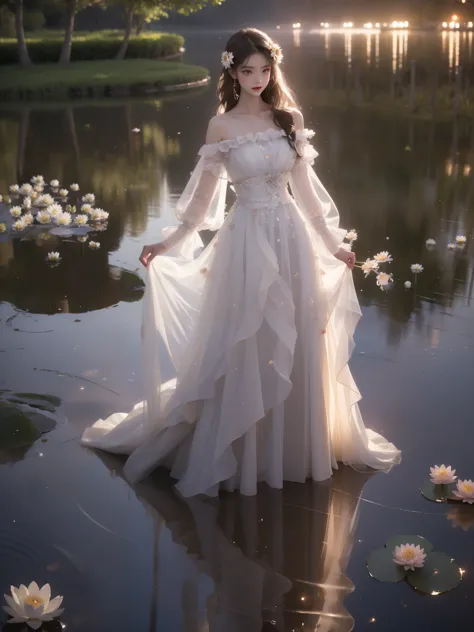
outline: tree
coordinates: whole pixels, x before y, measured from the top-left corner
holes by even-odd
[[[116,57],[118,59],[124,59],[127,51],[130,37],[132,30],[135,24],[136,31],[140,32],[145,22],[150,22],[164,17],[168,17],[169,13],[174,12],[186,15],[200,10],[207,6],[218,5],[222,4],[225,0],[114,0],[124,8],[125,18],[124,38]]]
[[[91,6],[95,4],[102,4],[101,0],[65,0],[66,16],[66,27],[64,40],[60,54],[59,63],[64,64],[70,62],[72,43],[72,38],[74,30],[75,18],[77,13],[88,6]]]
[[[28,66],[32,64],[28,51],[27,45],[24,32],[23,17],[23,0],[0,0],[0,6],[5,6],[13,12],[15,17],[15,29],[18,45],[18,52],[20,64],[23,66]]]

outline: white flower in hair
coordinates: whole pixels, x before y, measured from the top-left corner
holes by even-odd
[[[273,43],[271,50],[271,56],[275,61],[276,63],[280,64],[283,58],[283,55],[282,50],[279,44],[275,43]]]
[[[221,62],[223,67],[228,70],[233,64],[234,62],[234,55],[232,52],[224,51],[221,56]]]

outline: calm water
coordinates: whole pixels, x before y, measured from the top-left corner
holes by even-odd
[[[467,122],[438,124],[377,116],[365,110],[318,109],[313,105],[314,82],[309,81],[316,65],[338,49],[348,65],[347,37],[280,34],[287,70],[304,109],[306,126],[314,128],[320,156],[315,167],[340,207],[344,227],[358,230],[357,257],[361,261],[383,249],[395,256],[390,268],[397,283],[385,294],[358,270],[354,273],[364,316],[358,328],[352,370],[364,395],[362,410],[367,424],[394,441],[403,450],[404,462],[389,474],[368,475],[342,470],[331,481],[317,485],[289,485],[282,491],[265,491],[256,498],[227,497],[221,501],[180,500],[161,472],[132,490],[121,478],[121,458],[94,454],[77,445],[83,429],[98,418],[130,407],[141,398],[140,329],[142,287],[137,259],[143,244],[158,240],[161,227],[173,221],[173,206],[191,171],[214,105],[214,87],[161,100],[61,105],[0,110],[0,193],[38,173],[63,183],[80,182],[82,191],[94,191],[99,205],[111,213],[107,230],[92,236],[102,244],[96,253],[76,239],[40,236],[23,241],[0,238],[0,312],[2,389],[49,394],[62,398],[59,424],[30,448],[0,449],[0,594],[23,582],[51,582],[53,593],[65,595],[67,629],[90,632],[127,630],[175,632],[289,630],[351,631],[379,629],[384,632],[452,630],[453,615],[463,622],[459,630],[471,630],[474,620],[469,598],[474,588],[474,508],[429,504],[417,490],[432,463],[453,464],[462,478],[474,478],[472,451],[474,340],[473,196],[474,128]],[[422,534],[467,570],[462,583],[454,592],[436,597],[420,597],[407,584],[383,585],[367,576],[365,556],[395,533]],[[216,71],[227,34],[187,33],[188,57]],[[450,50],[440,36],[407,38],[402,35],[403,66],[424,51],[435,51],[440,68],[450,71]],[[378,61],[374,38],[369,62],[392,71],[391,34],[380,36]],[[43,263],[46,252],[60,248],[64,261],[54,269]],[[352,36],[351,56],[361,60],[368,38]],[[409,265],[421,262],[425,269],[409,292],[402,287],[405,280],[414,281]],[[471,60],[471,36],[460,35],[459,58]],[[465,250],[449,251],[446,245],[461,233],[469,237]],[[435,250],[425,248],[427,238],[437,239]]]

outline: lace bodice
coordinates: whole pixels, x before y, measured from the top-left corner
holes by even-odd
[[[230,182],[237,195],[236,213],[240,204],[251,205],[255,209],[265,207],[274,208],[291,200],[288,185],[296,202],[331,253],[337,252],[346,232],[338,228],[339,216],[335,205],[311,167],[318,154],[309,142],[314,135],[313,130],[303,129],[296,131],[296,153],[289,143],[284,130],[271,128],[264,131],[237,136],[233,138],[202,146],[199,152],[199,162],[177,206],[176,214],[182,225],[178,230],[166,236],[165,242],[168,247],[173,247],[191,232],[197,230],[217,230],[223,223],[227,182]]]

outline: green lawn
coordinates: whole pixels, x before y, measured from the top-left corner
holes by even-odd
[[[36,94],[43,97],[47,91],[49,97],[57,97],[66,96],[70,88],[77,89],[93,89],[100,97],[100,90],[107,86],[116,87],[129,87],[145,84],[160,88],[203,80],[209,75],[208,70],[202,67],[177,62],[135,59],[109,60],[74,62],[67,66],[48,64],[40,64],[27,68],[21,68],[17,66],[0,67],[0,98],[10,91],[30,91],[29,96]],[[9,97],[4,97],[8,101],[11,97],[11,93]]]

